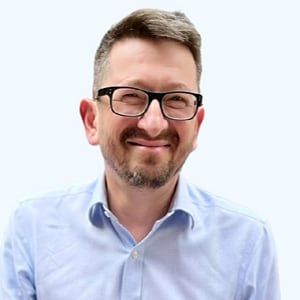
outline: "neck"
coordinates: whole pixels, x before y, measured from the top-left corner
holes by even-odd
[[[131,233],[137,242],[140,242],[151,230],[155,222],[162,217],[168,212],[176,186],[178,178],[178,175],[172,178],[163,186],[157,189],[149,188],[143,188],[131,186],[123,180],[113,171],[107,168],[106,171],[106,179],[108,203],[110,209],[118,219],[121,224]]]

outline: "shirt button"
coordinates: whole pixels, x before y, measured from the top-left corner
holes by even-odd
[[[139,255],[138,251],[136,250],[134,250],[131,255],[133,259],[137,259]]]

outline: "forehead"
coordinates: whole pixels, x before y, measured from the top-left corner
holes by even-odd
[[[136,38],[127,38],[119,41],[114,44],[109,55],[105,82],[104,85],[128,85],[137,83],[138,86],[151,89],[163,89],[169,86],[185,86],[192,91],[198,88],[196,64],[192,54],[188,47],[172,40],[156,40]]]

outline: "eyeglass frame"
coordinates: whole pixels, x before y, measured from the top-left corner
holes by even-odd
[[[161,112],[164,118],[166,119],[178,121],[187,121],[192,119],[196,116],[198,108],[202,106],[202,101],[203,97],[202,94],[188,91],[177,90],[173,91],[163,92],[154,92],[146,90],[139,88],[128,86],[111,86],[102,88],[97,91],[97,96],[93,99],[100,102],[100,97],[105,95],[109,96],[109,101],[110,107],[113,113],[120,116],[127,117],[141,117],[146,113],[150,106],[153,100],[157,100],[159,103]],[[113,94],[116,90],[121,88],[128,88],[140,91],[146,94],[148,98],[148,102],[144,110],[140,113],[136,115],[129,115],[120,113],[115,111],[112,104],[113,100]],[[163,109],[162,105],[162,101],[165,96],[173,93],[183,93],[195,96],[196,101],[195,106],[195,112],[191,117],[182,119],[173,118],[166,115]]]

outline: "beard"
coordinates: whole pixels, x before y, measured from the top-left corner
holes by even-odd
[[[102,154],[107,165],[111,167],[122,180],[126,181],[129,185],[140,188],[147,188],[156,189],[163,186],[174,176],[180,171],[190,151],[188,146],[178,151],[179,137],[177,133],[169,130],[162,133],[154,139],[162,139],[167,140],[170,144],[170,150],[172,153],[170,159],[162,162],[160,157],[156,154],[150,154],[146,155],[141,159],[140,163],[134,166],[130,166],[130,160],[134,154],[129,154],[130,150],[129,147],[131,147],[126,141],[130,138],[142,138],[151,140],[151,137],[148,136],[146,132],[133,126],[132,128],[127,128],[120,134],[119,145],[112,138],[108,137],[107,141],[101,147]],[[178,158],[176,162],[174,156],[176,149]]]

